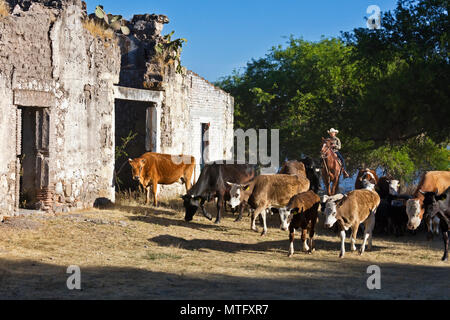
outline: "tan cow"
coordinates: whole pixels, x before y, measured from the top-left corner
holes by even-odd
[[[186,191],[189,191],[192,185],[191,181],[193,173],[195,178],[195,169],[196,163],[194,157],[185,155],[175,156],[165,154],[151,153],[146,153],[138,158],[128,160],[132,168],[132,175],[134,180],[138,181],[146,190],[146,204],[150,204],[150,192],[153,191],[154,201],[154,205],[158,206],[157,197],[157,188],[158,184],[165,185],[169,185],[181,180],[186,185]]]
[[[364,222],[364,240],[360,250],[360,254],[364,254],[366,243],[368,242],[368,248],[372,248],[372,233],[375,223],[375,213],[380,203],[380,196],[374,191],[364,189],[362,190],[355,190],[347,194],[340,200],[335,201],[329,200],[326,202],[325,215],[326,216],[325,227],[332,228],[335,223],[338,223],[341,236],[341,247],[340,258],[344,258],[345,252],[345,243],[346,231],[351,228],[352,229],[351,246],[351,251],[356,251],[356,246],[355,246],[358,229],[360,224]]]
[[[416,230],[419,226],[423,218],[424,214],[424,207],[423,202],[424,198],[424,193],[430,192],[434,192],[438,194],[445,191],[450,185],[450,171],[431,171],[426,173],[422,176],[421,180],[413,196],[413,199],[407,201],[406,208],[407,213],[408,217],[408,222],[407,227],[411,230]]]
[[[262,235],[267,234],[266,215],[266,209],[287,207],[286,206],[294,195],[308,191],[310,187],[310,182],[304,175],[293,175],[277,174],[275,175],[260,175],[246,185],[238,185],[229,183],[232,187],[230,193],[231,197],[230,204],[235,207],[243,202],[247,202],[251,208],[256,210],[252,214],[251,225],[251,229],[258,232],[256,225],[256,220],[261,213],[264,227]]]

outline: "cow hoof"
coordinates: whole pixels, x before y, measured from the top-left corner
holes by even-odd
[[[288,258],[292,258],[293,256],[293,254],[291,252],[289,255],[288,253]]]
[[[235,221],[236,222],[240,222],[242,219],[242,217],[238,217]]]
[[[259,232],[260,231],[256,228],[252,228],[251,230],[255,232]]]
[[[311,251],[307,251],[308,256],[309,255],[312,255],[313,252]]]
[[[448,261],[448,257],[445,257],[445,255],[442,259],[443,262],[447,262]]]
[[[360,250],[359,249],[359,254],[361,257],[364,253],[364,251]]]
[[[344,254],[340,254],[339,257],[341,259],[342,259],[346,256]]]
[[[261,236],[265,236],[267,233],[267,231],[263,231],[261,234]]]
[[[217,220],[213,223],[217,225],[220,224],[220,220]]]
[[[213,219],[213,217],[212,216],[208,216],[207,214],[206,218],[210,221],[214,220]]]

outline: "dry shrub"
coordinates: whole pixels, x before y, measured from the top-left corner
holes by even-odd
[[[0,0],[0,17],[5,17],[9,15],[10,13],[10,8],[8,4],[4,0]]]
[[[92,19],[88,19],[83,22],[83,24],[84,28],[90,32],[94,37],[99,37],[104,40],[109,39],[114,39],[115,37],[114,31],[108,28],[106,28],[101,24]]]

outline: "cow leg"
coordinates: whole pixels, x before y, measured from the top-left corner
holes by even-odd
[[[371,241],[371,235],[373,227],[373,224],[372,213],[371,213],[364,223],[364,238],[363,243],[360,250],[360,255],[361,255],[365,252],[365,248],[368,241],[370,239],[369,244]],[[370,247],[371,247],[371,245],[367,246]]]
[[[218,196],[217,203],[217,217],[215,223],[216,224],[220,224],[221,217],[223,213],[224,203],[224,196],[223,194],[219,194]]]
[[[309,231],[310,245],[310,251],[311,253],[315,252],[315,245],[314,240],[315,230],[315,226],[317,219],[313,219],[311,222],[311,226]]]
[[[260,213],[265,210],[263,207],[259,207],[254,211],[252,212],[251,219],[251,230],[258,232],[258,228],[256,226],[256,220],[259,216]]]
[[[448,253],[449,237],[448,230],[446,231],[442,230],[443,235],[444,247],[444,255],[442,259],[442,261],[448,261]]]
[[[262,231],[261,236],[265,236],[267,233],[267,225],[266,220],[267,210],[265,209],[261,211],[261,215],[263,222],[263,233]]]
[[[294,252],[294,247],[295,233],[295,229],[294,227],[290,225],[289,228],[289,235],[290,245],[288,257],[291,258],[293,256]]]
[[[308,243],[307,231],[309,231],[305,228],[303,228],[302,231],[302,235],[301,237],[303,245],[303,251],[306,252],[310,252],[310,246],[309,248],[307,241]]]
[[[448,261],[448,253],[449,235],[449,227],[445,221],[443,220],[445,219],[441,219],[440,222],[440,226],[441,232],[443,236],[444,246],[444,256],[442,257],[442,261]]]
[[[373,231],[373,230],[375,226],[375,216],[377,208],[370,214],[369,218],[369,222],[368,220],[366,227],[365,225],[365,230],[369,233],[368,246],[367,245],[368,250],[372,250]]]
[[[341,242],[341,250],[339,258],[340,256],[340,258],[344,258],[345,254],[345,241],[346,235],[345,230],[341,230],[340,234]]]
[[[205,199],[201,199],[200,203],[200,207],[203,215],[209,220],[212,221],[213,217],[207,212],[204,205],[206,200]]]
[[[157,195],[158,189],[158,185],[157,183],[153,183],[153,190],[154,202],[154,206],[156,207],[158,206]]]
[[[352,232],[351,237],[351,251],[353,252],[357,250],[356,245],[357,234],[358,232],[359,227],[359,223],[354,223],[356,224],[351,227]]]
[[[431,217],[427,216],[426,220],[427,232],[427,240],[429,241],[433,240],[433,226],[432,222]]]
[[[245,206],[242,202],[239,207],[239,214],[235,221],[236,222],[238,222],[242,220],[243,212]]]
[[[147,186],[145,189],[146,189],[146,205],[149,205],[150,203],[150,198],[151,188],[152,188],[151,186]]]

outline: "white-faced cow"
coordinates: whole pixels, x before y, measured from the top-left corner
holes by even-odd
[[[230,184],[232,188],[230,192],[231,197],[230,204],[235,207],[246,202],[251,208],[255,210],[252,214],[251,223],[251,229],[258,232],[256,225],[256,219],[261,213],[264,227],[262,235],[267,234],[266,213],[267,209],[284,207],[288,204],[290,199],[295,195],[309,190],[310,184],[309,180],[304,175],[294,175],[277,174],[273,175],[262,175],[257,177],[246,185]]]
[[[448,245],[449,239],[450,217],[450,186],[445,192],[441,194],[432,192],[428,192],[424,193],[424,208],[425,212],[424,216],[429,218],[433,220],[435,217],[439,217],[439,226],[441,231],[443,235],[444,247],[444,255],[442,261],[448,261]]]
[[[380,196],[381,199],[387,199],[391,197],[394,197],[398,195],[400,186],[400,182],[399,181],[392,178],[390,177],[384,176],[380,178],[379,178],[378,182],[376,185],[376,190]]]
[[[372,170],[367,168],[365,169],[360,169],[358,173],[358,175],[355,182],[355,188],[356,190],[365,188],[364,183],[364,181],[369,182],[374,185],[374,186],[378,184],[378,177],[375,170]]]
[[[294,247],[295,229],[301,229],[302,231],[301,239],[303,244],[303,250],[306,252],[311,253],[315,251],[314,238],[315,230],[321,198],[313,191],[311,189],[310,191],[298,194],[291,198],[288,204],[285,208],[280,208],[281,228],[283,230],[289,229],[290,248],[289,249],[289,257],[292,257],[294,253]],[[308,235],[309,237],[309,245],[308,242]]]
[[[408,217],[408,221],[407,225],[408,229],[412,230],[416,230],[419,226],[423,218],[424,214],[424,207],[423,203],[424,199],[424,193],[431,192],[438,193],[440,189],[442,191],[447,189],[450,185],[450,171],[431,171],[426,173],[422,176],[421,180],[413,196],[413,199],[408,200],[406,207]]]
[[[358,229],[360,224],[364,223],[364,240],[360,250],[360,254],[364,254],[367,241],[369,250],[372,246],[372,233],[375,222],[375,213],[380,203],[380,197],[376,192],[368,190],[354,190],[346,195],[340,200],[336,201],[328,200],[326,203],[325,214],[326,218],[325,223],[325,228],[331,228],[337,223],[340,231],[341,239],[341,247],[340,258],[345,257],[345,239],[347,230],[352,229],[351,246],[351,251],[356,251],[356,246],[355,246]]]

